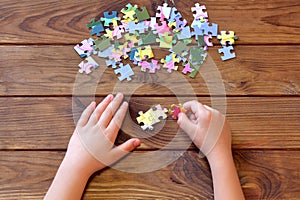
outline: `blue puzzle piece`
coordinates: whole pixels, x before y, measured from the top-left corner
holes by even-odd
[[[121,19],[117,17],[117,11],[112,11],[111,15],[109,12],[104,12],[104,17],[103,17],[99,20],[104,21],[104,26],[109,26],[113,19],[115,20],[119,20]]]
[[[145,33],[146,29],[147,31],[149,27],[146,24],[145,26],[145,22],[141,21],[143,22],[140,22],[137,24],[133,21],[129,22],[125,27],[126,31],[129,31],[129,33],[134,34],[135,34],[135,31],[138,31],[140,33]]]
[[[112,66],[113,69],[117,68],[117,64],[119,64],[119,62],[117,62],[114,60],[107,60],[105,61],[107,66]]]
[[[210,32],[212,36],[217,36],[218,32],[218,25],[214,23],[212,23],[211,27],[208,22],[204,22],[201,27],[204,31],[204,34],[207,35],[208,35]]]
[[[103,51],[99,51],[98,53],[98,57],[105,58],[109,58],[107,57],[111,56],[112,52],[114,49],[114,45],[112,45],[112,46],[108,48]]]
[[[192,34],[189,26],[186,26],[182,28],[181,32],[177,34],[177,36],[178,40],[188,39],[192,37]]]
[[[95,35],[95,34],[100,37],[101,36],[101,32],[105,31],[104,30],[104,28],[102,24],[103,23],[100,23],[92,27],[92,30],[90,32],[91,35]]]
[[[129,58],[132,62],[133,61],[135,57],[135,53],[139,51],[135,48],[132,48],[130,52],[131,53],[128,53]]]
[[[224,55],[225,56],[221,56],[221,57],[223,61],[231,59],[236,57],[235,53],[231,53],[231,50],[234,50],[233,46],[223,46],[221,47],[223,48],[219,49],[218,50],[219,53],[223,53]]]
[[[182,18],[182,14],[181,16],[180,12],[177,11],[177,8],[173,7],[171,11],[170,18],[169,17],[169,22],[174,22],[177,20],[175,19]]]
[[[132,80],[131,77],[132,75],[133,77],[134,73],[131,68],[129,64],[128,64],[124,66],[123,66],[122,62],[119,66],[120,66],[120,68],[115,70],[114,71],[115,74],[119,74],[117,73],[122,74],[117,78],[121,81],[125,80],[126,79],[128,80],[126,81],[130,81]]]

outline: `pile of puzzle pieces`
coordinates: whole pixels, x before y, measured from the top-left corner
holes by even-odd
[[[185,113],[186,111],[182,106],[181,104],[175,105],[177,104],[172,104],[170,108],[171,109],[164,108],[159,104],[154,106],[144,113],[145,112],[141,111],[139,113],[139,117],[136,118],[139,125],[140,124],[142,123],[141,127],[143,130],[150,129],[148,130],[152,130],[155,128],[152,126],[160,122],[160,120],[166,119],[168,115],[167,114],[171,115],[173,119],[177,119],[180,112],[181,112]]]
[[[108,12],[104,12],[104,16],[97,20],[93,18],[87,26],[90,30],[90,34],[97,38],[91,38],[84,40],[73,48],[84,59],[79,65],[79,72],[89,74],[91,71],[99,66],[91,56],[93,54],[97,55],[102,58],[106,59],[106,65],[114,69],[115,74],[121,74],[118,78],[121,81],[125,80],[130,81],[134,73],[130,64],[124,64],[124,60],[129,59],[135,65],[140,67],[141,71],[145,72],[154,73],[164,67],[170,73],[180,69],[182,73],[194,78],[207,56],[208,47],[214,45],[211,41],[212,37],[216,37],[220,40],[222,47],[218,53],[223,53],[222,60],[227,60],[235,57],[235,53],[232,53],[233,45],[238,37],[234,35],[234,31],[222,31],[218,36],[218,25],[213,23],[209,23],[205,5],[201,5],[197,3],[191,9],[194,19],[190,27],[175,6],[170,8],[166,2],[162,6],[158,6],[156,16],[150,17],[147,8],[129,4],[118,14],[117,11]],[[151,45],[157,45],[161,48],[170,50],[170,54],[163,58],[156,58],[152,50]],[[197,46],[192,45],[193,38],[197,42]]]

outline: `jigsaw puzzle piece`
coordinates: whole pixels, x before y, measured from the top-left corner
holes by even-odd
[[[106,12],[104,12],[104,17],[100,18],[100,20],[104,22],[104,26],[105,26],[109,27],[111,23],[112,23],[114,27],[118,25],[117,22],[118,21],[121,19],[118,17],[117,16],[117,11],[112,11],[112,13]]]
[[[179,113],[183,112],[181,113],[186,113],[186,111],[183,107],[182,104],[177,104],[179,105],[173,104],[172,104],[170,109],[169,110],[169,114],[173,116],[172,117],[173,119],[177,119],[179,114]]]
[[[194,47],[190,49],[190,59],[191,63],[195,65],[200,64],[202,64],[205,59],[207,54],[205,52],[204,48]]]
[[[173,22],[176,21],[177,18],[180,18],[178,19],[182,18],[182,15],[178,11],[176,7],[172,7],[170,15],[169,22]]]
[[[95,49],[93,50],[103,51],[111,46],[111,39],[109,38],[103,38],[103,40],[98,40],[97,38],[94,42],[95,44],[93,48]]]
[[[190,67],[190,63],[188,63],[184,65],[184,69],[182,71],[183,74],[191,73],[195,70],[194,69]]]
[[[124,7],[121,11],[121,13],[125,14],[124,15],[123,18],[125,22],[135,21],[136,18],[134,17],[136,13],[135,12],[137,8],[137,5],[133,6],[130,3],[126,5],[126,10]]]
[[[217,36],[218,30],[218,25],[214,23],[213,22],[211,26],[208,22],[204,22],[201,27],[203,30],[205,35],[207,35],[211,34],[213,36]]]
[[[107,60],[105,61],[107,66],[110,67],[108,66],[112,66],[113,69],[117,68],[117,64],[121,64],[120,63],[115,61],[116,60]]]
[[[91,68],[95,68],[94,69],[98,67],[99,66],[97,62],[91,57],[90,56],[86,58],[84,58],[86,59],[82,61],[78,66],[80,68],[79,71],[80,73],[84,73],[85,72],[86,74],[90,74],[91,72]]]
[[[154,129],[153,125],[160,122],[161,119],[166,119],[167,117],[166,112],[167,114],[168,110],[164,108],[161,107],[161,105],[157,105],[151,108],[145,113],[142,111],[139,112],[139,117],[136,118],[138,123],[139,124],[143,123],[144,124],[140,127],[144,130],[148,129],[152,130]]]
[[[159,35],[159,39],[158,37],[156,41],[160,43],[159,47],[160,46],[162,48],[172,48],[173,44],[176,43],[176,40],[174,40],[172,35],[168,35],[168,33],[163,34],[165,35]]]
[[[141,20],[142,21],[150,19],[150,16],[146,7],[142,7],[140,11],[138,8],[135,10],[136,17],[140,23]]]
[[[176,43],[177,44],[173,46],[172,51],[174,53],[180,56],[183,56],[181,55],[185,54],[186,51],[187,53],[189,49],[188,45],[189,44],[183,41],[179,41]]]
[[[196,78],[195,77],[200,69],[201,64],[193,65],[191,62],[190,64],[190,68],[194,69],[193,70],[190,74],[191,79],[192,78]]]
[[[157,35],[156,33],[155,35],[153,30],[152,30],[147,33],[149,34],[142,34],[140,35],[141,39],[138,44],[141,45],[147,45],[156,43]]]
[[[121,68],[114,70],[115,75],[116,74],[120,74],[121,75],[117,78],[121,81],[125,80],[126,79],[127,81],[131,81],[132,80],[131,77],[132,75],[133,77],[134,73],[132,69],[129,64],[125,65],[125,67],[122,63],[118,66]]]
[[[230,52],[235,49],[232,47],[234,46],[223,46],[221,47],[223,48],[219,49],[218,50],[219,53],[223,53],[225,55],[221,56],[221,57],[223,61],[231,59],[236,57],[235,53]]]
[[[225,31],[221,31],[221,35],[218,35],[217,38],[222,41],[219,42],[224,46],[228,44],[227,43],[230,45],[233,45],[238,38],[239,37],[235,35],[234,32],[235,31],[229,31],[228,33]]]
[[[114,45],[113,45],[109,47],[103,51],[99,51],[98,53],[98,57],[103,58],[108,58],[111,54],[111,53],[114,49]]]
[[[80,57],[84,58],[85,57],[90,56],[90,55],[93,51],[93,46],[94,44],[92,39],[88,39],[90,40],[84,40],[79,44],[77,44],[74,48],[74,50],[78,53]]]
[[[169,33],[170,31],[170,30],[169,26],[168,26],[166,21],[162,21],[164,22],[161,22],[161,25],[157,24],[154,25],[155,29],[154,27],[155,31],[153,32],[156,34],[162,34]]]
[[[141,67],[141,71],[146,72],[148,68],[149,73],[155,73],[157,69],[158,70],[159,70],[161,66],[159,65],[157,60],[152,59],[151,62],[143,61],[142,61],[137,64]]]
[[[193,6],[191,9],[191,11],[196,14],[193,14],[194,19],[199,19],[208,18],[208,15],[206,11],[205,13],[206,7],[207,6],[203,5],[201,7],[199,3],[196,3],[194,8]]]
[[[92,18],[89,24],[87,24],[88,29],[89,28],[91,28],[99,24],[101,24],[101,20],[99,19],[97,22],[94,17],[93,20]]]
[[[160,20],[160,21],[164,21],[164,19],[167,19],[167,21],[170,17],[171,12],[171,8],[170,6],[169,8],[167,3],[164,3],[163,6],[158,6],[157,11],[158,9],[159,13],[156,13],[156,17],[161,19]]]
[[[125,30],[130,33],[133,34],[135,34],[137,30],[138,33],[145,33],[145,31],[147,31],[149,27],[144,23],[146,22],[143,22],[143,21],[136,24],[134,21],[133,21],[129,22],[129,23],[125,25]]]
[[[92,30],[90,32],[91,35],[95,35],[95,34],[100,37],[101,36],[101,32],[105,31],[104,30],[104,28],[101,22],[100,23],[92,27]]]
[[[178,39],[179,40],[190,39],[192,36],[192,34],[189,26],[184,26],[186,27],[183,27],[181,31],[178,33],[176,33],[176,35]]]
[[[146,46],[137,48],[138,51],[135,53],[135,57],[137,57],[141,60],[149,59],[154,57],[154,55],[152,49],[150,45],[148,45]]]

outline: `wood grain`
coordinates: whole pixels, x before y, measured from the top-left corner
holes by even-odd
[[[46,2],[41,0],[32,1],[2,0],[0,3],[0,26],[2,27],[0,31],[1,36],[0,43],[19,44],[75,44],[90,36],[86,25],[91,18],[103,16],[104,11],[120,10],[130,1],[124,1],[113,0],[109,2],[92,0],[74,1],[68,0],[64,1],[52,0]],[[205,4],[209,13],[210,21],[219,24],[220,30],[235,30],[240,37],[238,44],[299,44],[300,10],[299,2],[295,1],[270,0],[264,1],[237,1],[239,0],[219,1],[208,0],[200,3]],[[190,9],[199,0],[188,1],[176,0],[176,6],[190,23],[193,19],[192,13]],[[142,1],[134,0],[130,3],[136,3],[141,6],[146,6],[152,16],[156,11],[157,5],[161,5],[162,1],[153,0],[151,1]]]
[[[120,171],[113,169],[107,169],[91,178],[83,199],[198,199],[213,199],[211,177],[209,168],[206,160],[200,159],[195,151],[187,152],[175,162],[168,166],[152,173],[134,174]],[[236,150],[234,156],[243,190],[247,199],[283,199],[296,200],[300,194],[299,186],[300,176],[299,166],[300,162],[300,151],[276,151]],[[64,153],[54,151],[50,152],[28,151],[8,151],[6,152],[0,151],[1,186],[0,191],[0,199],[12,200],[13,199],[42,199],[50,184],[63,157]]]
[[[65,149],[68,143],[69,138],[75,127],[74,123],[80,115],[84,107],[94,98],[76,98],[73,103],[74,108],[72,111],[72,98],[49,97],[45,98],[0,98],[0,149]],[[300,98],[277,97],[273,98],[236,97],[227,99],[227,116],[232,128],[233,136],[233,148],[239,148],[250,149],[257,148],[268,149],[277,148],[300,148],[299,122],[300,118],[299,112]],[[135,136],[141,138],[143,143],[141,149],[152,149],[161,148],[168,144],[168,149],[180,149],[188,147],[190,140],[181,130],[177,134],[178,128],[176,121],[170,119],[163,123],[157,125],[154,132],[143,132],[136,123],[135,119],[139,110],[147,110],[151,106],[159,103],[167,107],[178,101],[175,97],[155,97],[150,98],[144,97],[133,97],[129,100],[130,108],[130,114],[127,116],[118,141],[120,143],[131,137]],[[208,98],[199,97],[198,100],[207,105],[211,105],[211,100]],[[215,108],[221,108],[219,104],[215,104]],[[96,98],[98,102],[102,98]],[[189,100],[184,97],[183,100]]]
[[[102,66],[89,75],[77,74],[78,67],[76,66],[82,61],[74,51],[72,46],[0,46],[0,54],[5,56],[0,57],[0,96],[18,96],[22,95],[31,96],[75,95],[73,94],[90,95],[95,93],[98,95],[105,95],[114,91],[121,91],[125,93],[133,93],[127,89],[139,87],[133,94],[145,96],[157,95],[159,90],[159,95],[190,95],[195,93],[197,95],[212,95],[219,94],[218,88],[220,88],[218,82],[223,83],[226,90],[227,95],[268,95],[299,95],[300,91],[300,46],[294,46],[295,48],[288,46],[237,46],[236,51],[238,57],[232,61],[222,62],[216,48],[209,49],[210,58],[202,68],[196,78],[192,79],[177,72],[170,74],[163,69],[153,75],[143,74],[138,67],[133,67],[136,75],[133,81],[120,83],[113,72],[112,68],[104,68],[103,60],[95,58]],[[214,74],[221,74],[222,80],[217,78]],[[159,51],[157,55],[164,53]],[[207,90],[210,86],[210,92]],[[215,65],[211,62],[214,61]]]

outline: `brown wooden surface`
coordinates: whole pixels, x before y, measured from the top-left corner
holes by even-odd
[[[118,137],[118,144],[132,136],[144,137],[138,152],[143,153],[156,150],[172,141],[169,151],[178,151],[191,142],[181,131],[175,138],[178,128],[175,121],[171,119],[155,127],[155,132],[143,133],[134,120],[139,110],[147,110],[152,104],[160,103],[165,106],[178,102],[196,98],[207,105],[211,105],[211,96],[221,95],[216,79],[212,74],[215,65],[221,74],[227,97],[227,116],[232,128],[234,156],[243,190],[247,199],[299,199],[300,149],[300,47],[300,3],[296,1],[270,0],[265,1],[211,0],[200,2],[206,5],[211,22],[219,24],[220,30],[234,30],[239,37],[235,50],[238,58],[223,63],[217,51],[218,46],[209,49],[209,55],[216,65],[209,61],[202,68],[196,79],[187,79],[192,88],[182,88],[183,82],[178,73],[168,74],[163,70],[151,76],[145,76],[135,67],[136,76],[133,82],[120,84],[111,70],[103,68],[103,60],[97,59],[101,66],[90,75],[79,75],[77,66],[81,60],[72,47],[84,39],[90,37],[85,25],[92,17],[100,17],[104,11],[119,10],[130,2],[146,6],[153,16],[156,6],[162,4],[160,0],[108,1],[61,1],[57,0],[43,1],[39,0],[31,1],[1,0],[0,5],[0,172],[0,199],[41,199],[47,190],[64,155],[68,140],[74,129],[74,123],[85,106],[96,94],[96,100],[100,101],[106,94],[121,91],[127,94],[130,107],[123,129]],[[92,177],[83,199],[212,199],[212,183],[209,167],[205,159],[200,159],[194,146],[190,146],[186,153],[175,162],[168,166],[152,173],[132,174],[119,171],[115,169],[107,169]],[[190,7],[199,1],[189,1],[175,0],[176,5],[188,22],[192,21]],[[140,87],[132,94],[128,91],[128,87]],[[72,95],[76,107],[72,110]],[[158,55],[167,53],[155,50]],[[209,92],[208,85],[212,87]]]
[[[164,169],[149,173],[139,174],[131,174],[113,169],[107,169],[99,173],[92,177],[85,194],[84,199],[212,199],[211,175],[206,161],[200,158],[195,151],[189,151],[175,162]],[[247,150],[234,150],[234,156],[235,162],[238,169],[242,187],[248,199],[297,199],[299,192],[300,176],[299,169],[300,155],[298,151],[269,151]],[[39,152],[33,151],[0,152],[1,187],[0,194],[0,198],[8,200],[17,199],[42,199],[50,184],[63,157],[64,153],[55,151]]]

